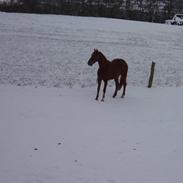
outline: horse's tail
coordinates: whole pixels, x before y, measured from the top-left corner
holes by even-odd
[[[118,90],[121,90],[122,87],[125,82],[124,78],[121,74],[120,79],[119,86]]]
[[[125,69],[123,71],[120,76],[119,86],[118,90],[122,90],[121,89],[123,85],[126,86],[127,84],[126,80],[127,78],[128,66],[126,65]]]

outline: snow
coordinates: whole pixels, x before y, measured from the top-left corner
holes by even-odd
[[[183,166],[183,148],[182,143],[183,135],[182,131],[183,125],[182,102],[180,99],[182,96],[183,88],[155,88],[151,89],[134,87],[128,87],[128,95],[123,100],[119,97],[113,100],[112,96],[113,88],[108,88],[107,98],[105,102],[97,102],[94,100],[95,88],[78,89],[41,88],[6,86],[1,86],[0,105],[1,126],[0,131],[0,142],[1,146],[0,151],[0,182],[4,183],[11,182],[15,183],[28,182],[79,182],[92,182],[96,183],[103,182],[183,182],[182,172]]]
[[[181,26],[171,26],[163,24],[158,24],[102,18],[64,16],[52,15],[6,14],[8,13],[0,13],[0,79],[0,84],[29,85],[38,86],[59,87],[72,86],[88,87],[96,85],[96,67],[89,68],[86,63],[95,47],[103,52],[109,60],[116,58],[123,58],[129,63],[128,85],[133,86],[146,86],[151,63],[152,61],[156,62],[155,86],[183,86],[183,66],[182,62],[183,54],[183,30]]]
[[[183,67],[182,60],[183,56],[182,27],[159,24],[100,18],[45,15],[0,13],[0,123],[0,183],[105,183],[168,182],[183,182],[182,172],[183,168],[183,148],[182,144],[183,134],[182,96],[183,90]],[[128,85],[125,99],[120,98],[121,92],[115,99],[111,98],[114,91],[113,82],[109,83],[107,90],[105,102],[95,101],[96,89],[96,71],[98,66],[90,67],[86,64],[89,57],[94,48],[98,48],[110,59],[117,57],[125,58],[129,65]],[[152,60],[156,62],[155,78],[153,88],[147,89],[148,74]]]

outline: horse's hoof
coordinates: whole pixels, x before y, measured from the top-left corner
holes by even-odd
[[[102,102],[104,102],[104,99],[101,99]]]
[[[98,98],[95,98],[95,100],[98,100]]]

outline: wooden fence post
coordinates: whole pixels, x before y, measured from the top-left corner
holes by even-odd
[[[152,86],[154,75],[155,66],[155,62],[152,62],[151,67],[151,69],[149,79],[148,88],[151,88]]]

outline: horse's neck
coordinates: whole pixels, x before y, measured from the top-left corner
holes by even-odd
[[[100,68],[104,67],[108,65],[108,63],[110,63],[105,56],[101,53],[100,55],[99,62],[98,60],[99,66]]]

